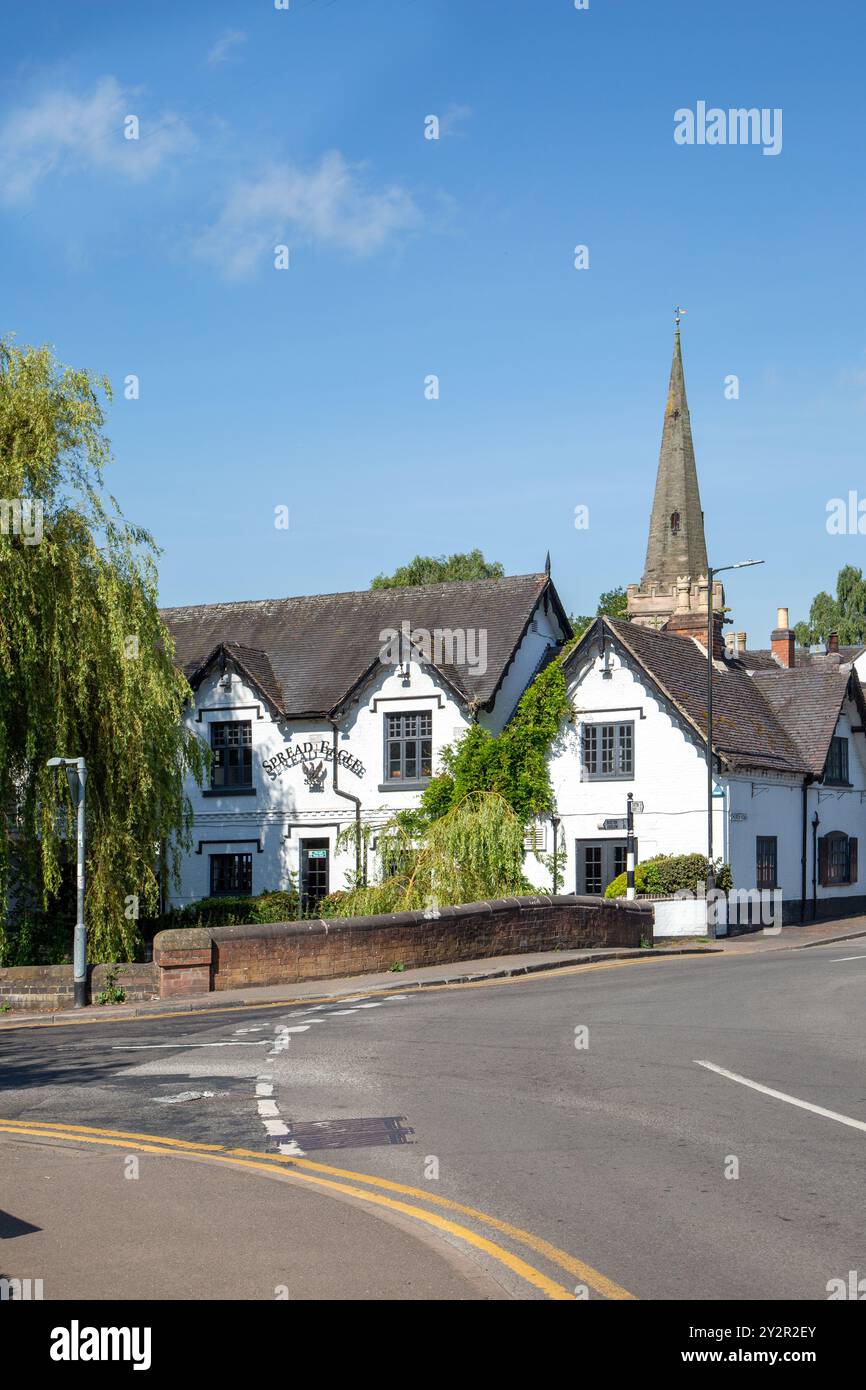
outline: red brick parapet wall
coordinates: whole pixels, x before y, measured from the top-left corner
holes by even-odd
[[[642,937],[652,938],[653,911],[650,905],[609,901],[595,897],[545,895],[359,918],[311,920],[287,923],[210,928],[175,929],[158,933],[154,939],[154,960],[158,973],[160,998],[245,987],[332,978],[387,971],[396,964],[412,968],[508,954],[589,947],[639,947]]]
[[[74,999],[73,966],[63,965],[0,967],[0,1004],[7,1003],[15,1010],[49,1011],[73,1008]],[[89,967],[89,999],[94,1003],[99,993],[107,989],[109,972],[116,975],[116,986],[124,990],[127,1003],[159,998],[158,972],[152,963],[131,963],[133,964],[99,965]]]

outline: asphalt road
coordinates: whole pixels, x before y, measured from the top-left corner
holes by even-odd
[[[860,1184],[866,1150],[866,945],[858,941],[807,950],[616,963],[503,981],[335,1002],[0,1032],[1,1273],[45,1280],[45,1297],[127,1297],[450,1298],[826,1299],[828,1281],[866,1270],[866,1230]]]

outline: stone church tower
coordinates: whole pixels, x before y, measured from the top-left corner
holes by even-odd
[[[678,310],[673,356],[644,571],[640,585],[628,585],[628,618],[641,625],[693,633],[698,636],[707,629],[707,553],[697,473],[684,378]],[[717,613],[724,607],[724,588],[717,580],[714,584],[713,607]]]

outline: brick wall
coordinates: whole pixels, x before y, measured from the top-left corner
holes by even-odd
[[[73,966],[65,965],[10,967],[0,968],[0,1003],[7,1003],[17,1010],[59,1010],[73,1007]],[[127,1002],[159,998],[159,982],[157,968],[153,963],[134,964],[98,965],[89,967],[89,999],[94,1002],[98,993],[107,987],[107,973],[116,971],[118,988],[125,990]]]
[[[538,896],[443,908],[435,918],[418,911],[361,918],[198,929],[178,929],[156,934],[153,957],[159,970],[161,998],[249,986],[332,978],[387,971],[396,963],[411,968],[507,954],[585,947],[637,947],[643,935],[652,938],[652,908],[591,898]]]

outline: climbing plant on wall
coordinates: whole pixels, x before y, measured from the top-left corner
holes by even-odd
[[[421,811],[429,822],[444,815],[472,791],[495,791],[508,803],[523,825],[552,807],[552,794],[548,770],[549,752],[563,722],[571,717],[562,662],[575,643],[570,643],[535,679],[524,693],[510,722],[497,736],[475,723],[456,742],[444,748],[441,759],[442,769],[423,792]]]

